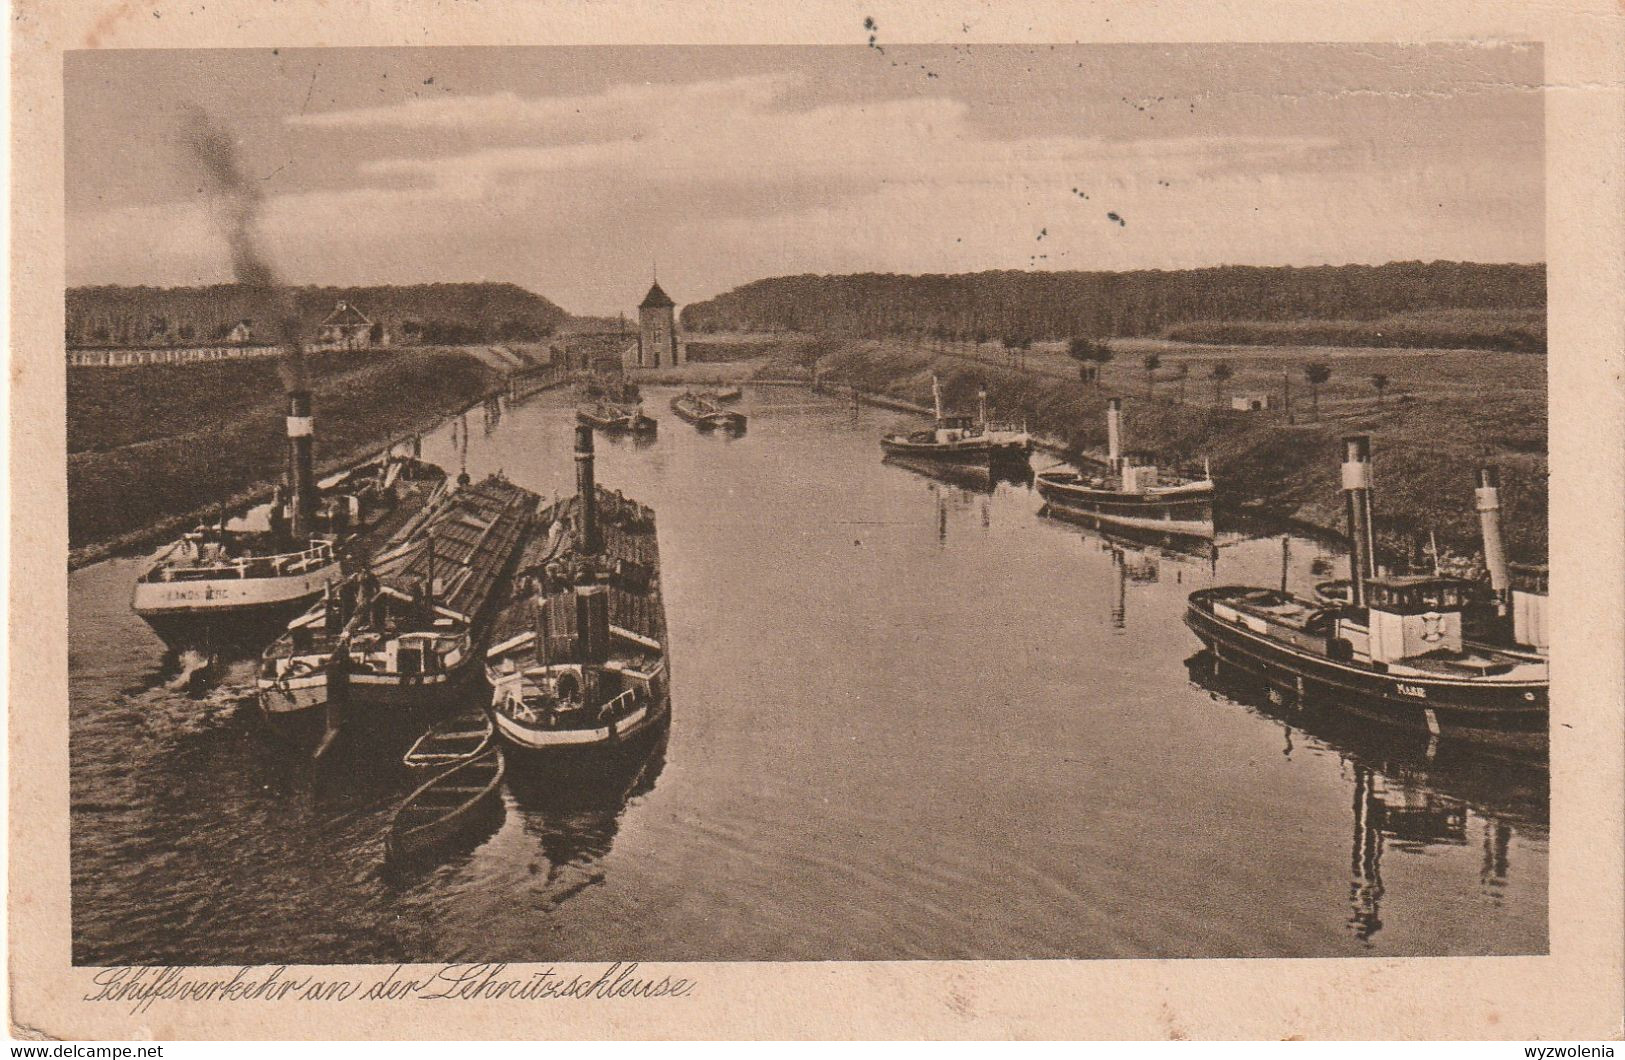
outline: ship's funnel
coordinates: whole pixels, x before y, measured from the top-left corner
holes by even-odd
[[[578,653],[582,663],[601,664],[607,660],[609,655],[609,630],[608,587],[600,584],[578,586],[576,592]]]
[[[988,422],[988,417],[987,392],[985,386],[978,388],[978,409],[980,426],[986,428]]]
[[[1485,562],[1491,585],[1498,599],[1498,608],[1503,614],[1510,586],[1508,566],[1501,526],[1499,487],[1500,483],[1499,468],[1494,465],[1485,465],[1478,470],[1475,494],[1475,506],[1479,516]]]
[[[933,373],[932,380],[932,386],[933,406],[935,419],[940,422],[943,418],[943,410],[940,386],[937,376]]]
[[[580,538],[579,547],[583,553],[595,554],[599,549],[594,468],[593,429],[585,424],[576,426],[576,440],[575,453],[578,496],[578,521],[577,528]]]
[[[287,396],[289,401],[286,427],[289,444],[289,478],[292,485],[291,510],[291,531],[296,543],[307,541],[314,529],[317,495],[313,463],[313,418],[311,408],[311,392],[307,389],[290,389]]]
[[[1375,549],[1371,502],[1371,451],[1369,435],[1353,435],[1344,438],[1345,454],[1341,469],[1342,487],[1345,494],[1348,529],[1351,551],[1351,604],[1362,607],[1367,600],[1366,582],[1375,575]]]
[[[1120,471],[1122,466],[1122,405],[1120,397],[1113,397],[1108,400],[1107,414],[1108,454],[1110,467],[1114,471]]]

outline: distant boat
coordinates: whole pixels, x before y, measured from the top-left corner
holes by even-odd
[[[289,625],[287,632],[264,652],[256,683],[260,709],[278,727],[313,730],[324,724],[330,737],[345,719],[335,716],[353,708],[426,709],[442,704],[458,688],[479,676],[478,656],[489,626],[496,587],[510,570],[540,502],[539,496],[496,475],[450,493],[424,520],[381,550],[367,567],[332,587],[315,607]]]
[[[1430,576],[1379,577],[1375,575],[1369,497],[1369,438],[1349,437],[1343,477],[1350,516],[1351,561],[1350,600],[1339,605],[1306,600],[1272,588],[1221,586],[1191,593],[1185,620],[1219,665],[1248,672],[1295,702],[1317,702],[1361,717],[1435,737],[1518,754],[1544,755],[1547,747],[1549,669],[1546,657],[1534,648],[1509,648],[1474,642],[1464,634],[1464,614],[1475,605],[1472,583]],[[1543,607],[1531,601],[1513,636],[1522,645],[1544,640]]]
[[[960,415],[950,416],[944,414],[939,381],[934,375],[932,380],[934,421],[932,428],[916,432],[887,434],[881,438],[882,449],[888,455],[985,466],[998,462],[1026,462],[1034,446],[1032,437],[1024,430],[995,427],[987,420],[985,391],[981,392],[980,413],[978,418]]]
[[[212,649],[229,643],[257,649],[341,576],[340,554],[365,555],[434,501],[446,489],[445,471],[411,457],[390,455],[349,470],[318,491],[303,537],[295,535],[297,498],[279,491],[271,503],[270,530],[232,529],[223,523],[199,526],[170,545],[136,581],[131,607],[172,649]]]
[[[657,432],[658,422],[644,413],[641,405],[621,405],[604,399],[579,406],[577,410],[577,421],[601,431],[627,433],[638,435],[651,435]]]
[[[700,396],[715,402],[728,403],[739,401],[743,395],[743,389],[739,386],[732,386],[726,388],[703,391]]]
[[[747,421],[743,413],[722,408],[705,396],[686,391],[672,399],[670,406],[677,416],[702,431],[707,431],[720,429],[736,433],[744,432]]]
[[[1036,475],[1036,487],[1052,514],[1085,517],[1103,524],[1167,534],[1211,538],[1215,535],[1213,516],[1215,484],[1205,471],[1200,475],[1187,475],[1157,467],[1142,454],[1124,454],[1121,445],[1121,399],[1111,398],[1107,411],[1109,455],[1107,467],[1096,472],[1054,469]]]
[[[592,431],[577,428],[578,492],[549,509],[539,521],[515,579],[509,602],[500,615],[485,660],[487,678],[493,689],[490,710],[498,739],[511,751],[538,754],[584,753],[617,747],[656,730],[669,716],[670,705],[658,552],[653,512],[637,502],[597,487],[592,476]]]
[[[475,835],[501,808],[500,792],[506,764],[499,749],[491,748],[481,754],[439,773],[412,792],[397,809],[391,821],[386,841],[386,858],[393,862],[406,862],[452,846]]]

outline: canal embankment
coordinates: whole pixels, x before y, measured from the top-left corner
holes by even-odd
[[[1335,534],[1342,533],[1343,513],[1338,475],[1340,438],[1351,433],[1370,434],[1376,451],[1378,532],[1390,559],[1416,556],[1435,539],[1443,553],[1469,561],[1480,548],[1473,502],[1473,474],[1482,462],[1502,466],[1508,545],[1518,562],[1544,563],[1547,549],[1546,415],[1541,360],[1509,355],[1506,364],[1481,365],[1483,354],[1456,356],[1449,351],[1381,351],[1384,366],[1405,385],[1399,392],[1362,400],[1345,390],[1318,412],[1301,385],[1293,410],[1239,411],[1221,404],[1230,393],[1208,379],[1132,384],[1120,365],[1103,384],[1064,377],[1047,364],[1040,371],[902,344],[861,339],[824,341],[815,360],[799,339],[780,356],[757,359],[753,374],[762,381],[801,381],[906,411],[929,411],[932,375],[939,377],[949,408],[974,409],[979,386],[985,386],[996,417],[1024,421],[1050,453],[1068,458],[1101,451],[1105,444],[1105,406],[1109,396],[1125,397],[1130,448],[1149,451],[1162,460],[1209,465],[1219,484],[1220,510]],[[1270,362],[1238,366],[1237,377],[1280,378],[1292,355],[1270,350]],[[1375,353],[1350,350],[1344,360],[1364,372]]]
[[[70,369],[68,384],[69,569],[155,544],[222,511],[237,512],[268,499],[286,461],[285,400],[274,358],[200,364]],[[446,419],[497,395],[522,395],[552,384],[553,376],[540,370],[503,371],[468,349],[444,346],[308,359],[316,415],[318,473],[325,475],[361,461],[391,443],[427,431]]]

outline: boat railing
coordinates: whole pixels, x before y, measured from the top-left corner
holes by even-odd
[[[261,578],[297,575],[332,564],[335,560],[335,550],[331,543],[323,542],[300,552],[266,556],[242,557],[211,562],[207,565],[174,565],[180,548],[171,550],[154,570],[142,580],[167,582]]]

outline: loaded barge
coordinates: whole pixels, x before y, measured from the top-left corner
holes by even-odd
[[[509,599],[498,616],[484,665],[493,691],[490,709],[497,737],[507,750],[533,756],[588,753],[621,747],[661,728],[670,712],[665,623],[654,512],[648,507],[595,485],[592,430],[578,426],[576,438],[577,494],[550,506],[535,523],[513,577]]]
[[[747,425],[747,417],[742,413],[721,407],[709,396],[686,391],[672,399],[670,406],[675,415],[702,431],[711,431],[719,429],[733,433],[743,433]]]
[[[540,497],[494,474],[479,483],[458,488],[377,554],[368,566],[331,587],[316,606],[289,625],[287,632],[264,652],[257,681],[259,707],[270,721],[296,737],[322,732],[331,739],[353,708],[387,708],[395,712],[432,707],[478,676],[477,657],[488,633],[498,587],[511,569],[540,504]]]
[[[1545,756],[1548,744],[1549,665],[1544,653],[1544,598],[1526,603],[1513,617],[1512,646],[1481,643],[1464,636],[1464,616],[1475,600],[1458,580],[1424,576],[1380,577],[1375,575],[1369,437],[1347,437],[1342,472],[1352,549],[1349,602],[1329,605],[1268,588],[1221,586],[1190,594],[1185,622],[1209,651],[1215,668],[1234,667],[1263,681],[1283,699],[1303,706],[1321,705],[1434,738],[1522,756]]]
[[[1215,536],[1213,513],[1215,484],[1205,469],[1201,475],[1188,475],[1161,469],[1143,453],[1125,452],[1122,445],[1122,399],[1113,396],[1107,407],[1108,464],[1101,472],[1049,470],[1036,475],[1036,487],[1051,514],[1122,528],[1209,539]]]

